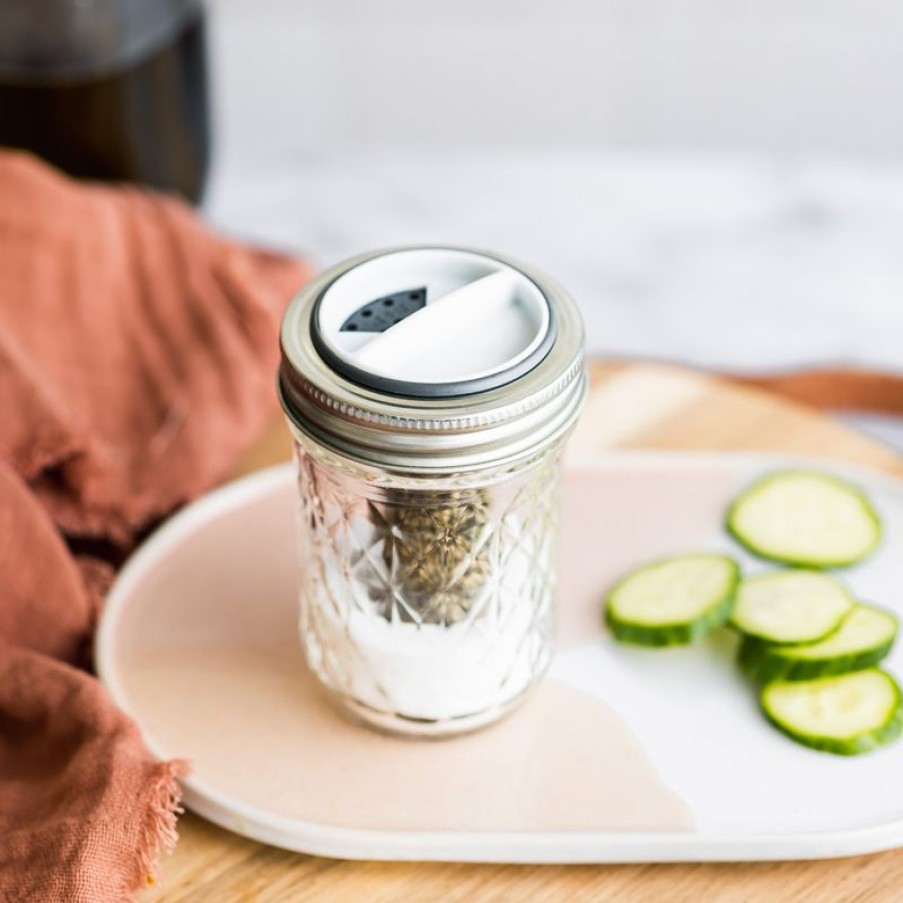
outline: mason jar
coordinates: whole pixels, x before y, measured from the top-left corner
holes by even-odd
[[[561,449],[581,410],[586,392],[582,322],[572,300],[546,276],[489,252],[451,248],[407,248],[359,256],[326,272],[295,297],[283,320],[279,394],[293,438],[297,474],[301,644],[310,669],[341,711],[370,726],[405,735],[444,736],[473,729],[496,720],[522,699],[548,668],[553,648]]]

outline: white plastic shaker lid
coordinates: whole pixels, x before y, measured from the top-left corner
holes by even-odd
[[[337,265],[306,284],[287,307],[280,334],[281,357],[278,386],[280,400],[295,438],[309,448],[327,448],[345,458],[407,474],[457,473],[523,461],[562,439],[576,422],[587,391],[581,318],[575,303],[557,283],[527,265],[480,250],[420,247],[366,253]]]
[[[372,257],[342,273],[328,285],[317,300],[311,323],[311,338],[322,357],[337,372],[356,383],[383,392],[410,397],[452,397],[488,391],[511,382],[537,366],[548,353],[555,339],[555,323],[549,301],[534,281],[515,268],[488,255],[456,249],[423,248],[403,250]]]

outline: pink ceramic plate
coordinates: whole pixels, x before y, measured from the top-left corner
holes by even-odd
[[[263,472],[212,493],[167,522],[130,559],[110,594],[96,644],[99,674],[118,703],[138,720],[151,747],[161,756],[189,758],[194,767],[184,786],[188,806],[221,825],[263,841],[307,853],[354,858],[590,862],[819,857],[850,854],[903,844],[903,745],[850,761],[804,750],[768,728],[731,660],[733,638],[724,632],[693,648],[647,650],[616,645],[602,630],[600,614],[604,591],[622,571],[648,558],[693,549],[729,549],[750,571],[763,566],[744,556],[719,528],[725,505],[747,480],[788,460],[748,455],[622,454],[568,467],[564,487],[559,650],[547,680],[522,708],[497,726],[456,740],[427,743],[385,737],[345,722],[330,709],[305,671],[296,635],[293,475],[288,465]],[[889,554],[890,543],[848,577],[862,597],[900,608],[903,561]],[[899,483],[869,473],[840,471],[866,486],[880,511],[889,537],[903,537],[903,493]],[[889,666],[903,674],[900,652]]]

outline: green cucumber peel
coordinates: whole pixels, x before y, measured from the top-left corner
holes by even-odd
[[[872,667],[884,659],[892,649],[898,630],[898,619],[890,612],[874,606],[858,603],[836,630],[819,642],[793,645],[776,645],[749,637],[744,638],[738,650],[738,663],[743,673],[755,681],[764,682],[775,680],[794,681],[805,680],[857,671]]]
[[[889,674],[878,668],[796,682],[774,681],[763,688],[760,698],[760,705],[765,716],[777,729],[796,742],[812,749],[847,756],[868,753],[899,738],[903,730],[903,696],[897,683]]]
[[[638,645],[657,647],[684,645],[694,642],[726,623],[731,611],[740,577],[740,569],[736,562],[727,556],[710,552],[668,557],[649,563],[632,570],[613,587],[605,601],[604,614],[606,623],[617,640]]]
[[[881,541],[881,524],[879,516],[863,491],[839,477],[815,471],[786,470],[771,473],[759,478],[741,492],[728,508],[725,523],[726,530],[737,542],[757,557],[778,563],[818,569],[846,567],[865,559]]]

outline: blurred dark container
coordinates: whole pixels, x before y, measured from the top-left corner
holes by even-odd
[[[29,149],[75,176],[117,181],[127,180],[178,193],[194,203],[201,199],[208,167],[210,137],[205,12],[199,0],[0,0],[0,145]]]

